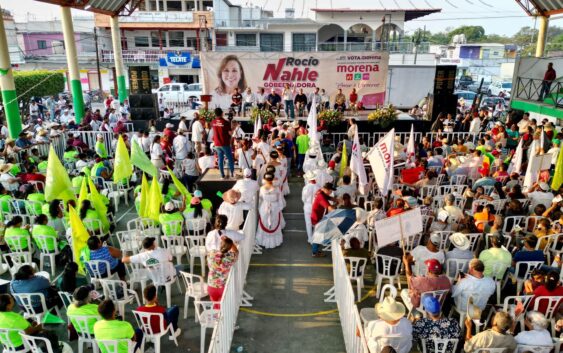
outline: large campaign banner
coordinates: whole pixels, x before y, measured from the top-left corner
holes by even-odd
[[[341,88],[347,99],[354,88],[358,95],[358,102],[369,108],[384,103],[388,70],[389,54],[385,52],[324,52],[320,53],[312,52],[275,53],[263,52],[240,53],[218,52],[201,52],[204,93],[212,95],[211,107],[220,107],[224,109],[230,107],[234,91],[237,87],[241,95],[249,86],[254,94],[260,88],[264,88],[267,95],[273,88],[281,94],[285,84],[289,84],[291,88],[295,88],[295,93],[302,89],[307,96],[314,92],[315,88],[324,89],[329,97],[332,106],[336,94]]]

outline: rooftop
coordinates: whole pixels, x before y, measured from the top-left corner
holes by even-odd
[[[317,8],[312,8],[311,10],[319,13],[323,12],[332,13],[354,13],[391,12],[405,12],[405,21],[409,21],[425,16],[435,13],[441,12],[441,9],[389,9],[385,8],[375,9],[362,9],[340,8],[327,9]]]

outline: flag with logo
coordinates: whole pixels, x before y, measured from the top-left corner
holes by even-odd
[[[538,140],[534,140],[529,148],[529,155],[526,173],[525,174],[523,185],[525,189],[531,188],[533,184],[537,181],[538,175],[538,171],[535,171],[533,167],[534,164],[533,161],[536,156],[539,142]]]
[[[135,140],[133,140],[131,146],[131,153],[130,160],[133,165],[149,175],[153,176],[153,177],[157,175],[157,171],[156,167],[152,164],[150,160]]]
[[[307,118],[307,124],[309,128],[308,133],[311,143],[312,144],[318,144],[319,141],[317,127],[317,118],[316,99],[314,94],[311,103],[311,110],[310,108],[309,114]]]
[[[367,177],[364,166],[363,159],[361,151],[359,142],[359,138],[357,128],[354,134],[352,148],[350,164],[351,171],[357,176],[359,184],[359,190],[363,195],[367,194],[367,188],[368,182]]]
[[[511,157],[510,163],[508,168],[508,172],[509,174],[514,173],[522,174],[521,173],[523,157],[523,139],[520,139],[519,143],[512,158]]]
[[[114,183],[122,182],[123,180],[127,180],[131,177],[133,169],[128,151],[122,136],[120,135],[117,143],[114,162],[114,170],[113,177]]]
[[[75,196],[72,184],[67,171],[57,156],[53,146],[50,146],[47,165],[45,188],[44,195],[45,193],[45,200],[48,202],[58,199],[64,200],[65,204],[67,200],[75,200]]]
[[[84,269],[84,264],[82,263],[81,254],[82,250],[87,247],[87,242],[90,236],[87,230],[73,206],[69,204],[69,223],[71,228],[72,244],[73,257],[79,268],[79,273],[85,274]]]
[[[394,139],[395,131],[394,128],[386,134],[368,153],[367,157],[373,170],[378,187],[382,194],[385,195],[391,190],[393,185],[394,151]]]

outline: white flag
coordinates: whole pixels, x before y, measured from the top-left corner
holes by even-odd
[[[395,133],[394,128],[382,138],[368,153],[368,159],[374,173],[377,184],[382,194],[385,195],[392,189],[393,183],[394,153],[394,139]]]
[[[411,129],[409,139],[406,150],[407,159],[406,162],[408,168],[413,167],[414,167],[415,155],[415,151],[414,130],[414,125],[411,125]]]
[[[315,145],[319,143],[319,141],[317,129],[317,119],[316,102],[315,95],[313,95],[313,98],[311,102],[311,108],[307,119],[307,123],[309,127],[308,135],[310,139],[310,143]]]
[[[366,188],[368,183],[363,161],[362,155],[360,147],[358,133],[357,129],[355,129],[352,148],[350,166],[351,170],[358,178],[359,185],[359,189],[362,194],[366,194],[367,192]]]
[[[261,116],[259,115],[256,120],[254,126],[254,132],[253,137],[256,138],[260,138],[259,133],[262,128],[262,123]]]
[[[519,143],[511,160],[510,164],[508,168],[508,174],[515,173],[521,174],[523,155],[523,139],[520,139]]]
[[[533,161],[537,153],[536,149],[538,144],[537,140],[534,140],[529,148],[529,155],[527,168],[525,176],[523,185],[525,189],[531,188],[532,185],[537,181],[538,175],[538,171],[533,169]]]

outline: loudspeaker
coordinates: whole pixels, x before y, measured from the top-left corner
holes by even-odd
[[[437,117],[439,113],[446,113],[444,114],[450,113],[454,117],[456,116],[457,102],[457,95],[453,95],[439,96],[434,96],[434,99],[432,107],[432,121]]]
[[[132,95],[129,97],[130,107],[133,108],[156,108],[157,106],[157,98],[156,94],[135,94],[137,95]]]
[[[154,108],[131,108],[131,119],[134,120],[146,120],[157,119],[158,117],[158,113],[156,109]]]

